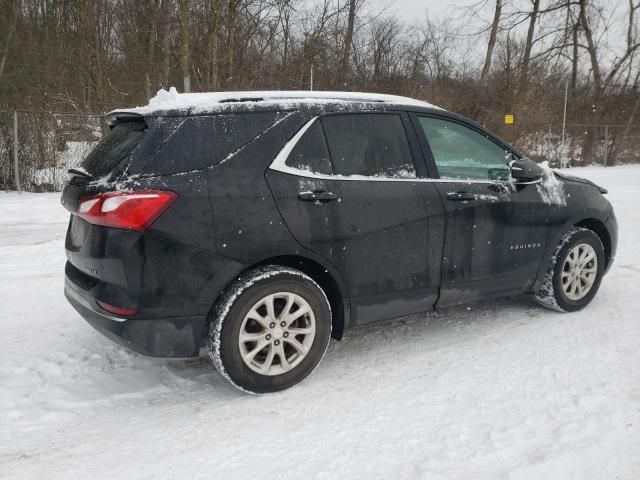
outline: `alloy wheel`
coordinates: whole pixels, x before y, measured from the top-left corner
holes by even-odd
[[[293,369],[302,362],[307,355],[313,343],[316,332],[316,323],[314,314],[308,302],[300,296],[292,292],[278,292],[264,297],[254,304],[243,320],[239,336],[239,347],[241,356],[245,364],[252,370],[260,374],[272,376],[282,374]]]
[[[574,301],[579,301],[587,295],[593,286],[596,280],[598,271],[597,258],[596,252],[592,246],[586,243],[580,243],[572,248],[567,255],[564,262],[561,275],[561,281],[563,292],[568,299]]]

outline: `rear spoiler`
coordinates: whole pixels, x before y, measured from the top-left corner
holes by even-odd
[[[90,174],[80,167],[76,167],[66,170],[69,175],[69,183],[73,185],[84,185],[91,181],[93,178]]]
[[[105,118],[106,123],[111,127],[118,123],[136,121],[144,121],[144,116],[136,113],[128,112],[122,112],[114,111],[108,113]]]

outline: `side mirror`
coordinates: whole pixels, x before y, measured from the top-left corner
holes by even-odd
[[[511,171],[511,177],[515,180],[521,182],[532,182],[538,180],[542,177],[543,173],[542,169],[535,162],[524,160],[512,160],[509,164]]]

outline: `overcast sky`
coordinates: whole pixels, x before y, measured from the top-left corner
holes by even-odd
[[[451,1],[441,0],[396,0],[395,4],[391,7],[391,11],[395,12],[399,17],[407,21],[418,19],[426,18],[427,12],[430,17],[439,19],[464,15],[466,8],[478,2],[478,0],[455,0]],[[382,0],[376,0],[381,4],[386,3]]]
[[[480,0],[396,0],[394,4],[391,8],[400,18],[410,21],[417,18],[425,18],[425,10],[432,16],[437,18],[452,17],[456,17],[464,15],[470,6],[480,3]],[[616,8],[619,13],[623,13],[626,9],[628,5],[628,0],[600,0],[600,3],[609,5]],[[488,0],[484,9],[485,17],[490,18],[495,7],[495,0]],[[375,0],[373,3],[383,4],[390,3],[390,0]]]
[[[428,18],[437,23],[443,19],[452,20],[449,25],[460,33],[474,33],[488,27],[493,17],[495,6],[495,0],[486,0],[484,6],[478,10],[479,16],[470,15],[472,6],[477,6],[483,2],[478,0],[367,0],[365,4],[369,7],[370,11],[378,11],[385,6],[389,6],[387,11],[408,24],[418,23]],[[626,33],[628,9],[628,0],[594,0],[595,4],[604,6],[605,12],[610,22],[610,30],[606,36],[600,38],[601,26],[596,27],[596,36],[599,40],[600,45],[599,49],[603,57],[610,60],[620,55],[626,47]],[[517,7],[524,9],[531,3],[527,0],[506,0],[503,12],[512,10]],[[472,50],[483,51],[486,47],[486,43],[477,39],[470,41]],[[526,22],[520,28],[526,33]],[[543,0],[542,4],[550,3]]]

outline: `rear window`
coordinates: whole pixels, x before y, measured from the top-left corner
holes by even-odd
[[[89,154],[82,163],[81,167],[94,178],[102,177],[115,171],[120,171],[124,169],[131,159],[135,149],[141,142],[146,126],[145,121],[139,120],[137,121],[129,121],[118,123],[105,135]]]
[[[168,174],[201,169],[217,164],[224,160],[229,158],[236,152],[274,124],[283,115],[275,112],[261,112],[257,113],[242,113],[187,117],[174,119],[171,128],[164,128],[159,140],[159,147],[153,155],[141,160],[145,164],[140,168],[140,173]]]

